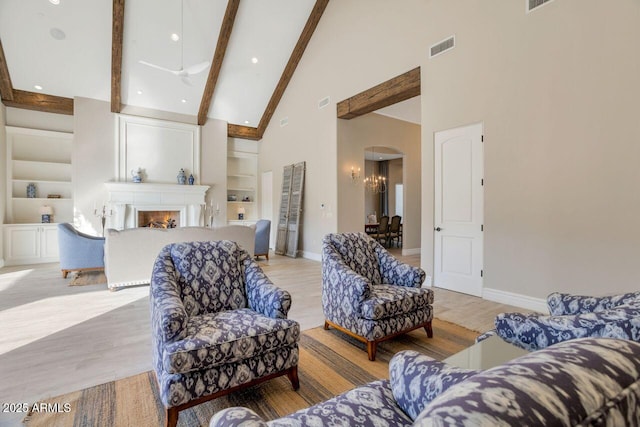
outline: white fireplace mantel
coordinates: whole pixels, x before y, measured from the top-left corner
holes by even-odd
[[[137,227],[137,210],[176,210],[181,212],[180,219],[180,226],[200,226],[204,224],[205,193],[211,187],[204,185],[189,185],[121,182],[105,182],[109,197],[109,208],[113,211],[109,221],[109,226],[120,230]]]

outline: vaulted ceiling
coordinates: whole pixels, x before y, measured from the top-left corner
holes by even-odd
[[[73,114],[73,97],[86,97],[110,102],[112,112],[120,112],[123,105],[147,108],[195,116],[199,124],[204,124],[209,117],[229,122],[229,135],[255,139],[261,138],[329,0],[1,0],[0,5],[0,94],[5,105],[60,113]]]

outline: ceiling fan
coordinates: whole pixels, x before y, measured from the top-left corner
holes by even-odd
[[[209,61],[201,62],[190,66],[184,69],[184,34],[183,30],[184,26],[184,10],[184,0],[181,0],[181,36],[183,37],[181,41],[181,68],[178,70],[174,70],[151,63],[140,59],[138,62],[149,67],[170,73],[181,78],[182,82],[187,85],[191,86],[191,82],[189,78],[193,75],[198,74],[205,70],[210,65]]]
[[[190,76],[197,74],[203,71],[210,65],[209,61],[205,61],[185,68],[181,68],[180,70],[174,70],[159,66],[139,59],[139,63],[147,66],[173,74],[180,77],[183,82],[188,85],[191,85],[191,81],[189,79]]]

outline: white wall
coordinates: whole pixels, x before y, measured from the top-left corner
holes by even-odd
[[[93,211],[95,204],[99,210],[103,202],[108,201],[108,194],[103,183],[116,180],[116,164],[115,135],[116,131],[115,116],[110,110],[110,106],[108,102],[85,98],[74,98],[74,140],[72,156],[72,160],[74,199],[74,225],[86,233],[100,235],[102,231],[100,219],[95,216]]]
[[[76,207],[75,224],[84,231],[101,234],[100,220],[93,215],[94,202],[109,199],[103,183],[116,179],[116,162],[115,115],[110,112],[110,103],[84,98],[75,98],[75,109],[73,167],[74,203]],[[200,184],[214,187],[207,192],[207,200],[224,200],[226,193],[226,161],[227,123],[211,119],[201,128]],[[185,117],[160,111],[144,110],[147,117],[166,119],[182,119]],[[219,218],[216,224],[223,225],[225,223]],[[150,153],[150,156],[161,156],[161,153]]]
[[[485,288],[541,299],[555,289],[598,294],[637,289],[640,273],[635,265],[640,241],[640,194],[636,187],[640,179],[640,127],[637,120],[640,95],[640,48],[640,3],[633,0],[606,2],[594,0],[558,0],[526,15],[523,1],[503,0],[409,0],[398,2],[379,0],[353,0],[330,2],[261,142],[260,169],[273,169],[279,189],[282,165],[307,159],[307,172],[303,248],[316,253],[323,235],[338,230],[337,209],[346,209],[346,214],[362,219],[362,213],[337,205],[339,177],[348,174],[338,153],[336,102],[421,65],[422,81],[422,176],[421,265],[430,273],[433,269],[433,132],[480,121],[485,123]],[[427,58],[428,47],[452,34],[456,34],[456,48],[431,60]],[[318,111],[317,100],[330,95],[331,105]],[[287,115],[290,124],[280,128],[279,120]]]
[[[417,67],[426,45],[419,33],[424,31],[423,12],[427,3],[422,0],[406,0],[398,3],[381,0],[330,1],[260,144],[260,170],[274,170],[274,209],[278,209],[283,166],[305,160],[307,164],[303,221],[304,229],[301,245],[305,252],[320,254],[321,240],[325,234],[338,230],[337,215],[337,197],[338,177],[343,175],[343,162],[338,160],[336,103],[370,87]],[[358,211],[346,213],[363,219],[363,202],[358,202]],[[330,96],[329,106],[318,110],[318,100]],[[287,127],[279,127],[280,119],[286,116],[289,120]]]
[[[388,192],[389,214],[390,218],[397,214],[396,203],[396,184],[403,184],[403,158],[398,159],[393,159],[389,161],[389,169]],[[419,202],[414,200],[409,200],[408,203],[414,205],[419,209],[421,207]]]
[[[217,204],[220,208],[219,214],[214,217],[214,226],[222,226],[226,224],[227,219],[226,215],[227,179],[227,169],[226,165],[228,140],[227,135],[227,123],[223,121],[217,120],[209,119],[201,130],[202,145],[201,150],[201,184],[212,187],[207,191],[207,204],[209,207],[213,203],[214,210]]]
[[[5,106],[0,103],[0,165],[6,165],[6,137],[5,126],[6,110]],[[0,224],[4,224],[5,220],[7,205],[6,193],[7,185],[6,167],[2,167],[3,173],[0,173]],[[4,264],[4,239],[3,234],[5,228],[0,226],[0,269]]]
[[[7,107],[6,110],[6,125],[11,126],[35,129],[55,131],[66,132],[73,132],[74,128],[74,117],[70,115],[47,113],[38,111]]]
[[[485,288],[494,293],[513,293],[540,298],[555,290],[595,294],[637,290],[640,276],[637,265],[640,243],[640,192],[638,101],[640,97],[640,48],[640,2],[629,0],[611,2],[567,0],[553,2],[526,16],[519,1],[476,2],[462,9],[459,2],[431,2],[430,14],[440,17],[429,24],[436,35],[456,34],[457,47],[449,53],[422,62],[423,164],[432,165],[433,135],[435,131],[483,120],[485,129]],[[423,169],[423,212],[433,212],[433,177],[428,167]],[[432,248],[431,215],[423,215],[423,248]],[[422,265],[430,265],[432,255],[424,251]]]

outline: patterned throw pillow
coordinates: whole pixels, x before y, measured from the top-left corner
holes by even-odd
[[[433,359],[415,351],[408,350],[397,353],[391,360],[389,365],[390,381],[393,395],[398,406],[414,421],[430,402],[440,394],[454,385],[478,373],[480,371],[458,368]]]

